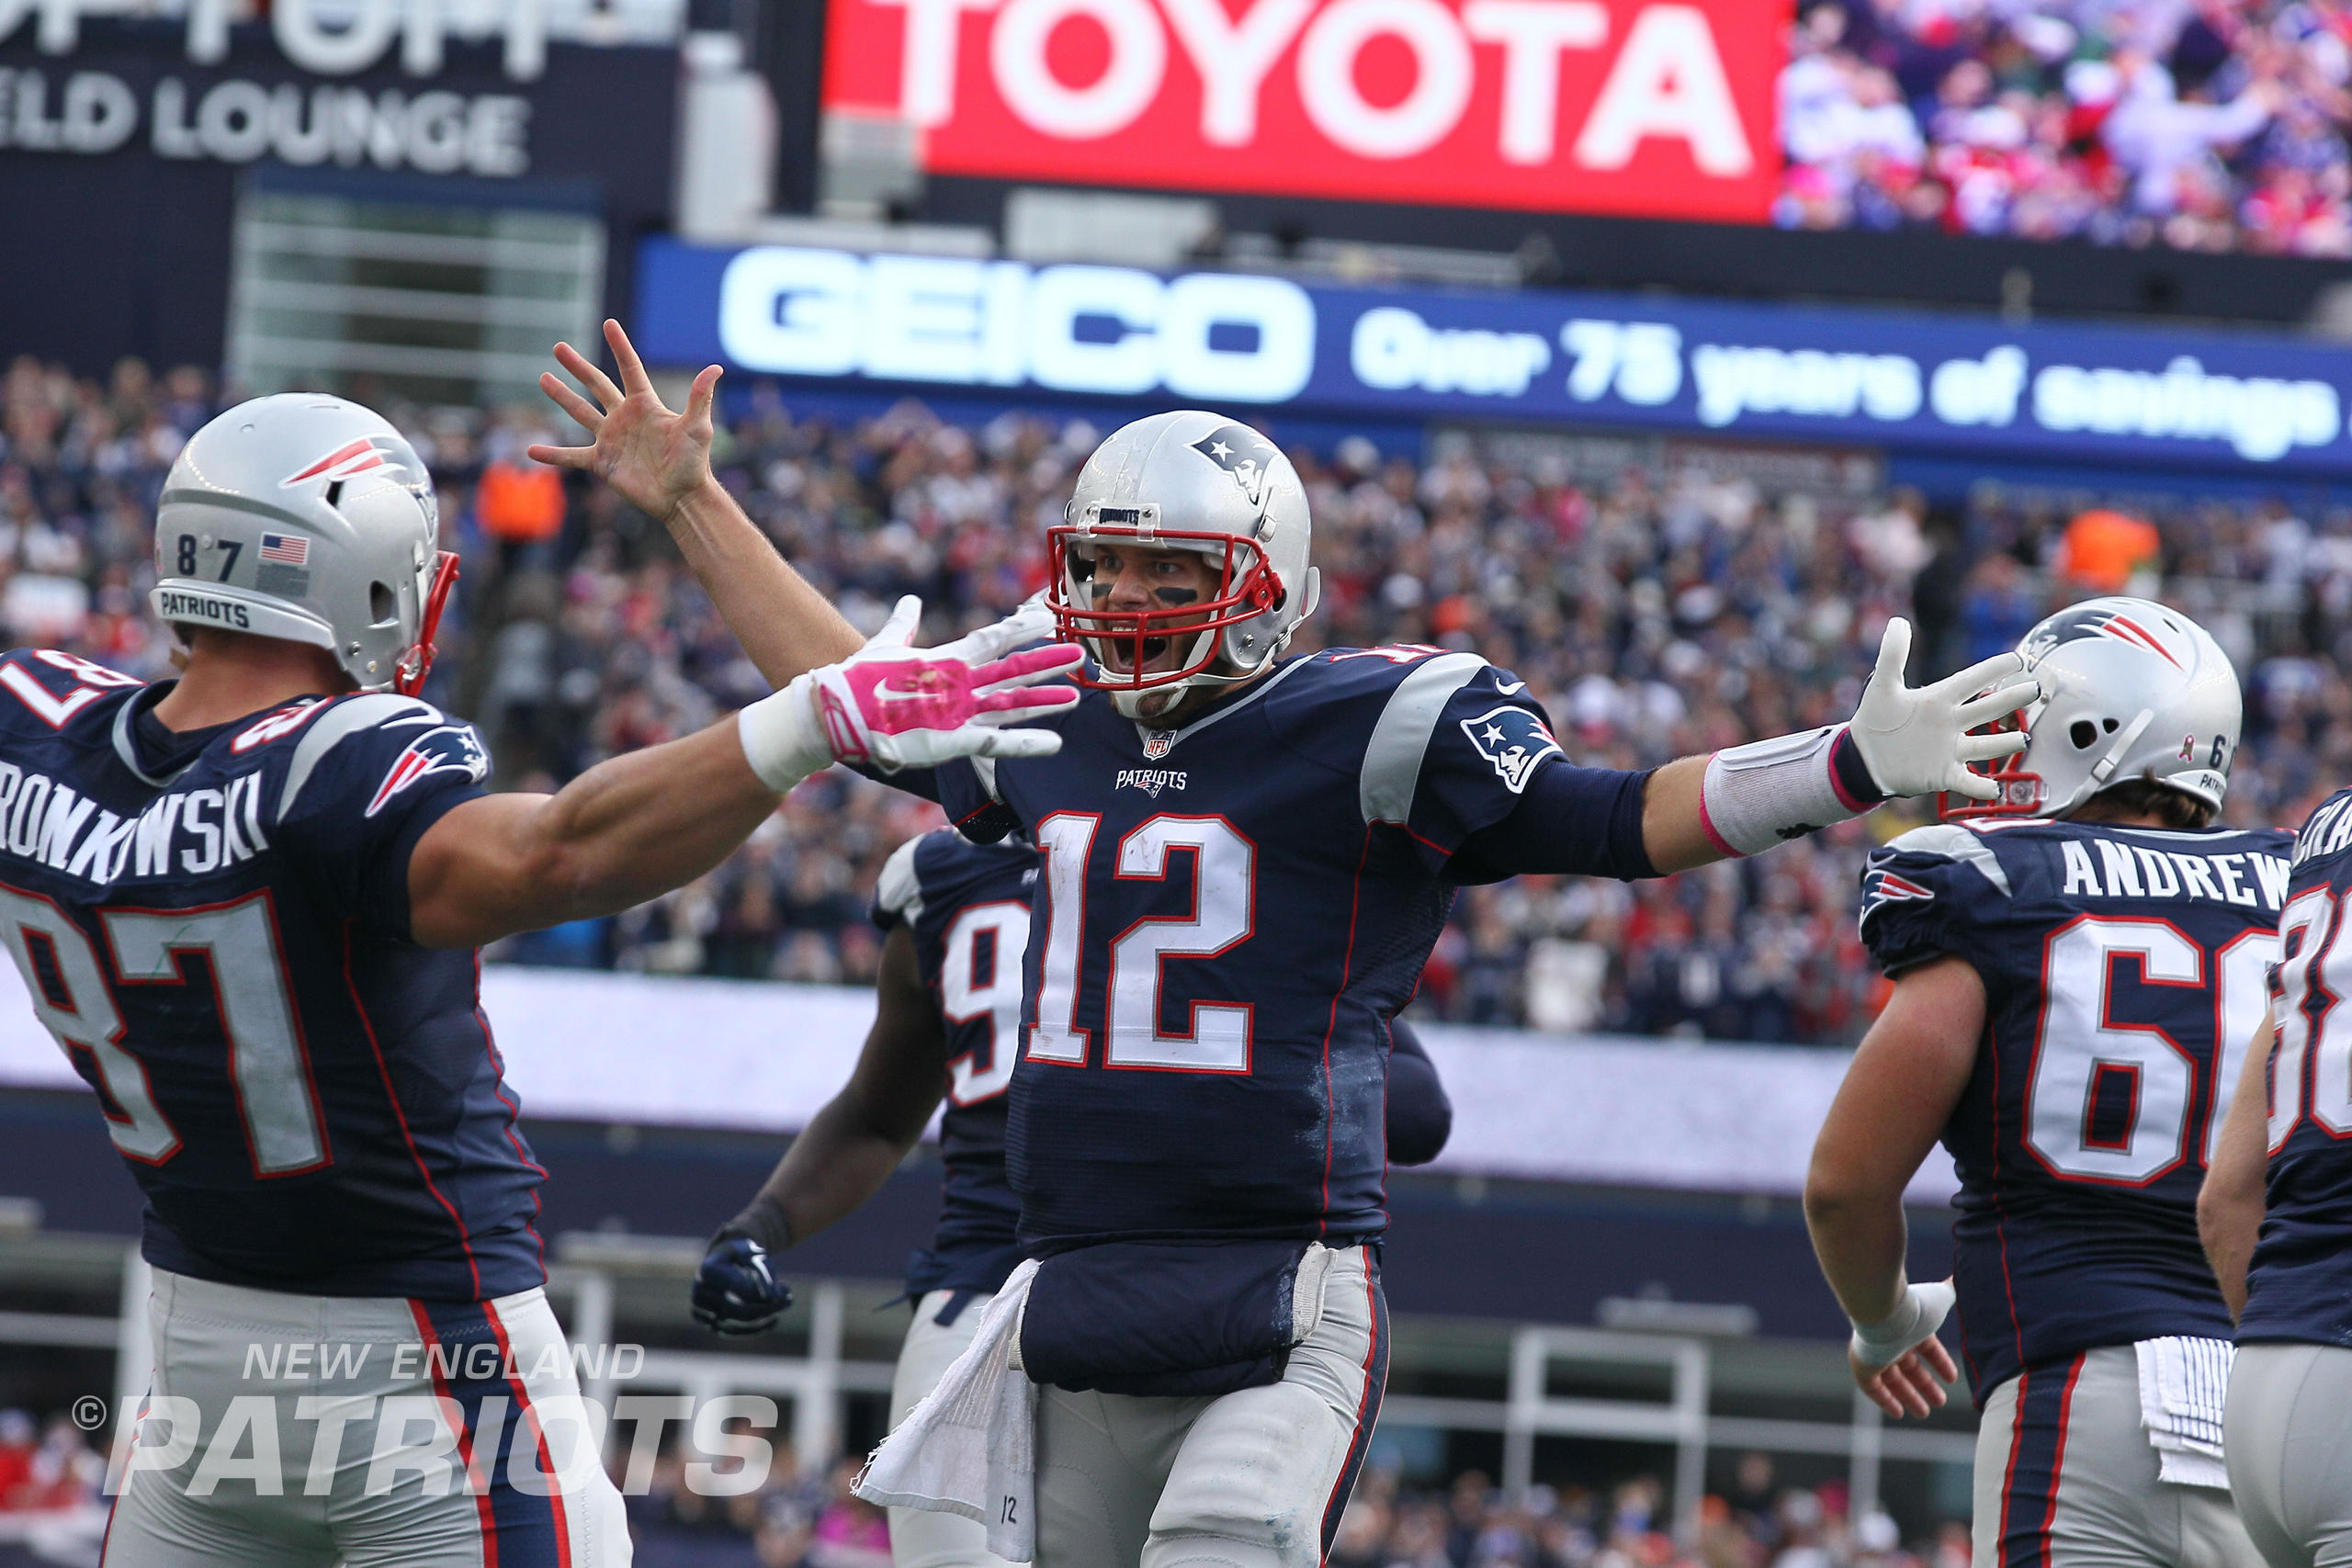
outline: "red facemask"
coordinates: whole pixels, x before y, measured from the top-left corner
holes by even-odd
[[[1283,604],[1287,593],[1255,541],[1235,534],[1097,525],[1087,526],[1066,525],[1048,527],[1047,604],[1056,615],[1057,640],[1087,648],[1093,668],[1071,672],[1070,680],[1098,689],[1141,691],[1175,684],[1205,671],[1217,656],[1222,637],[1202,636],[1240,624]],[[1088,592],[1089,579],[1072,578],[1073,544],[1108,540],[1130,541],[1148,548],[1203,542],[1217,547],[1218,581],[1216,592],[1203,602],[1170,607],[1113,611],[1077,602],[1073,595]],[[1148,639],[1200,639],[1204,645],[1192,661],[1178,667],[1145,671]],[[1105,654],[1114,649],[1124,657],[1125,671],[1114,669]]]
[[[421,692],[435,659],[435,638],[450,592],[459,574],[459,558],[455,552],[442,551],[437,554],[435,571],[424,607],[417,640],[397,663],[393,689],[401,695],[415,696]]]
[[[2047,794],[2041,775],[2024,771],[2024,750],[2007,757],[1966,764],[1970,772],[1998,782],[2002,793],[1990,802],[1944,791],[1938,795],[1938,818],[1944,821],[1989,817],[2030,817],[2040,813]],[[1980,728],[1971,733],[1986,734],[2022,731],[2028,728],[2027,713],[2020,708],[2005,719]]]

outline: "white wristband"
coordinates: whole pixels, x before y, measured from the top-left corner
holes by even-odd
[[[1926,1285],[1906,1285],[1903,1302],[1885,1318],[1871,1325],[1854,1324],[1850,1347],[1855,1359],[1868,1368],[1887,1367],[1936,1333],[1953,1304],[1955,1291],[1951,1281],[1939,1281]]]
[[[738,716],[739,737],[751,769],[763,784],[781,795],[835,761],[835,753],[815,712],[812,675],[804,673],[783,689],[741,710]]]
[[[1883,800],[1855,750],[1846,725],[1775,738],[1718,751],[1710,759],[1702,784],[1702,827],[1715,848],[1726,855],[1752,855],[1790,839],[1864,813]]]

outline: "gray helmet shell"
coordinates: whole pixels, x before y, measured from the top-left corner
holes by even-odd
[[[1067,565],[1094,539],[1119,536],[1147,546],[1196,551],[1234,564],[1237,546],[1257,554],[1281,588],[1279,598],[1251,614],[1235,605],[1199,634],[1184,664],[1192,672],[1113,691],[1117,706],[1135,717],[1147,694],[1246,680],[1262,671],[1280,654],[1319,598],[1319,574],[1311,565],[1311,519],[1304,485],[1289,458],[1261,434],[1227,415],[1196,410],[1162,412],[1129,423],[1106,438],[1084,464],[1065,513],[1064,550]],[[1057,609],[1087,609],[1078,581],[1069,575],[1048,587]],[[1065,634],[1085,641],[1093,615],[1064,616]]]
[[[189,439],[166,476],[156,515],[154,613],[166,623],[211,626],[326,649],[363,691],[390,688],[420,638],[436,558],[437,508],[428,471],[408,441],[384,418],[361,405],[324,394],[284,393],[246,401],[217,416]]]
[[[2018,645],[2044,695],[2023,713],[2028,748],[1993,770],[2005,790],[1994,811],[2055,818],[2065,817],[2109,784],[2149,777],[2220,809],[2240,736],[2243,691],[2231,660],[2208,632],[2179,612],[2146,599],[2115,596],[2082,601],[2042,620]]]

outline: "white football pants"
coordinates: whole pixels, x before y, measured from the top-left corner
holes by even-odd
[[[1038,1568],[1317,1568],[1327,1551],[1368,1445],[1385,1385],[1388,1346],[1385,1305],[1363,1247],[1339,1252],[1325,1280],[1321,1322],[1291,1353],[1281,1382],[1217,1397],[1137,1397],[1041,1389],[1037,1437]]]
[[[2089,1350],[2071,1359],[2034,1368],[2002,1383],[1984,1402],[1974,1454],[1973,1568],[2262,1568],[2261,1560],[2224,1489],[2162,1483],[2159,1459],[2142,1423],[2137,1353],[2126,1344]]]
[[[993,1295],[971,1294],[951,1325],[942,1325],[936,1316],[958,1293],[942,1289],[920,1298],[898,1359],[891,1392],[889,1424],[894,1430],[970,1344]],[[892,1557],[896,1568],[1014,1568],[987,1550],[985,1525],[946,1512],[894,1507],[888,1510]]]
[[[2303,1343],[2264,1343],[2240,1347],[2233,1361],[2226,1411],[2224,1446],[2232,1484],[2249,1531],[2272,1568],[2352,1568],[2352,1348]]]
[[[150,1304],[154,1380],[136,1445],[129,1452],[101,1557],[102,1568],[628,1568],[631,1554],[622,1500],[598,1458],[603,1424],[583,1409],[568,1347],[542,1290],[467,1303],[306,1296],[227,1286],[155,1270]]]

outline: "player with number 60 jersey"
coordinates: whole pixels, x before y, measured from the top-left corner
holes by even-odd
[[[1861,936],[1895,990],[1860,1050],[1821,1134],[1807,1188],[1808,1213],[1825,1271],[1853,1319],[1856,1379],[1890,1414],[1925,1414],[1951,1367],[1933,1332],[1956,1294],[1965,1363],[1982,1419],[1975,1472],[1975,1568],[2140,1562],[2154,1568],[2239,1568],[2253,1551],[2229,1504],[2219,1438],[2231,1322],[2196,1234],[2197,1192],[2237,1079],[2239,1055],[2261,1017],[2287,880],[2286,834],[2215,828],[2242,701],[2231,662],[2201,627],[2159,604],[2121,598],[2086,602],[2046,619],[2020,645],[2046,695],[2018,716],[2030,748],[1995,773],[2001,798],[1958,819],[1908,831],[1871,856],[1863,876]],[[1953,1279],[1947,1286],[1904,1283],[1902,1191],[1939,1138],[1958,1167]]]

